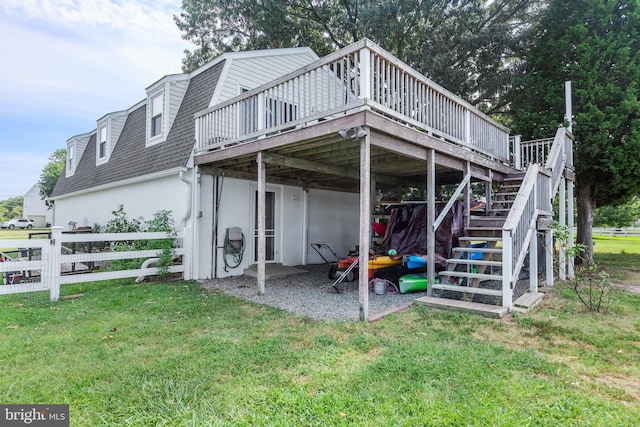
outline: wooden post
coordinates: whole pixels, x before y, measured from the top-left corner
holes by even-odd
[[[553,250],[554,252],[553,243],[553,234],[552,230],[546,230],[545,233],[546,262],[545,266],[546,276],[546,287],[552,287],[554,279],[553,264]]]
[[[530,244],[529,253],[529,267],[530,283],[530,287],[529,291],[533,293],[538,292],[538,235],[535,223],[532,228],[533,233]]]
[[[266,189],[265,168],[265,164],[263,161],[263,153],[258,151],[257,158],[258,180],[257,202],[258,242],[258,258],[257,262],[258,282],[258,295],[263,295],[265,291],[266,271],[265,267],[266,259],[266,227],[265,213],[266,215],[265,201],[266,197],[265,193]]]
[[[559,217],[560,225],[563,229],[567,225],[566,218],[566,182],[564,177],[561,176],[559,186]],[[558,247],[559,265],[559,280],[566,280],[566,260],[564,248],[566,242],[563,240],[558,241],[559,249]]]
[[[512,300],[511,277],[513,269],[513,238],[510,230],[502,230],[503,235],[502,276],[502,306],[510,309],[512,304]]]
[[[435,258],[435,232],[434,228],[435,218],[435,149],[429,149],[427,153],[427,181],[426,185],[427,191],[427,250],[428,254],[427,271],[427,281],[428,285],[427,290],[427,296],[433,296],[433,285],[435,282],[435,266],[434,262]]]
[[[365,47],[359,51],[360,55],[360,74],[359,83],[360,85],[359,90],[361,99],[371,99],[372,97],[371,89],[372,83],[372,75],[371,52],[369,48]]]
[[[371,188],[370,165],[370,140],[369,129],[366,129],[366,135],[360,139],[360,219],[359,242],[359,321],[368,321],[369,317],[369,288],[368,267],[369,255],[371,222]]]
[[[567,213],[568,225],[568,246],[571,250],[575,246],[574,229],[574,182],[568,179],[567,186],[567,197],[568,209]],[[575,276],[575,268],[574,264],[575,260],[573,256],[568,256],[568,278],[572,280]]]
[[[517,134],[514,138],[513,154],[514,156],[514,167],[519,170],[522,170],[523,166],[522,164],[521,143],[521,136]]]
[[[468,228],[470,225],[471,207],[470,202],[471,204],[471,180],[470,178],[465,186],[464,193],[464,210],[465,208],[464,217],[464,229]],[[471,167],[470,162],[466,162],[466,167],[465,174],[470,176],[471,172]]]

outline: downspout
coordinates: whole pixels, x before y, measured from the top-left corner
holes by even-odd
[[[192,182],[186,178],[184,174],[184,170],[180,170],[179,175],[180,180],[186,183],[188,187],[188,194],[185,214],[181,220],[183,228],[186,227],[187,222],[191,216],[192,208]]]

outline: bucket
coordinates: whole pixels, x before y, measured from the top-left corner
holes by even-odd
[[[381,280],[376,280],[373,282],[374,286],[374,293],[377,295],[384,295],[386,292],[386,282]]]

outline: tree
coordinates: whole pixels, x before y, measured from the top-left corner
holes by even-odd
[[[58,149],[49,157],[49,161],[42,170],[38,183],[40,196],[43,200],[50,196],[64,168],[66,160],[66,150],[62,149]]]
[[[21,218],[23,214],[23,205],[24,203],[23,196],[19,196],[0,201],[0,220],[7,220],[15,218]]]
[[[183,65],[184,71],[190,71],[209,61],[222,52],[249,49],[308,46],[321,56],[366,37],[382,46],[414,68],[490,113],[502,112],[506,105],[504,94],[509,92],[531,35],[532,24],[541,11],[541,0],[410,0],[398,1],[380,0],[374,1],[352,0],[300,0],[287,2],[274,0],[183,0],[183,12],[174,19],[184,38],[198,46],[193,52],[186,50]]]
[[[563,123],[564,101],[563,81],[571,80],[574,89],[573,100],[575,145],[575,164],[577,177],[578,225],[577,240],[587,247],[586,262],[593,264],[593,248],[592,231],[594,210],[598,206],[621,204],[640,193],[640,7],[638,0],[550,0],[550,4],[540,24],[535,46],[526,57],[527,65],[526,72],[519,80],[520,91],[513,104],[514,116],[513,130],[527,138],[547,137],[554,134],[559,124]]]
[[[620,205],[607,205],[597,208],[594,213],[594,226],[625,227],[631,227],[640,217],[640,198],[637,197],[628,203]]]

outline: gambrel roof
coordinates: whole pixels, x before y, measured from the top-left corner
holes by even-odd
[[[220,78],[225,62],[224,59],[191,78],[186,92],[165,142],[151,146],[146,146],[146,102],[141,102],[138,107],[133,106],[128,115],[126,121],[108,162],[100,165],[96,165],[96,132],[93,133],[73,175],[66,177],[66,170],[63,171],[51,196],[53,198],[124,180],[187,166],[195,142],[194,115],[197,111],[207,108]]]

